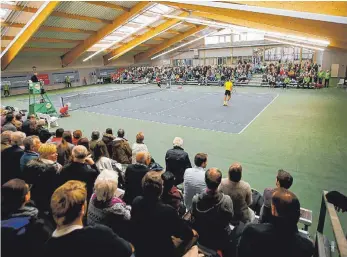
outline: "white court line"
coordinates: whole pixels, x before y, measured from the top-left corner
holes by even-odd
[[[251,120],[239,133],[236,134],[241,134],[244,130],[254,122],[256,118],[257,118],[276,100],[279,95],[278,93],[277,96],[269,103]]]

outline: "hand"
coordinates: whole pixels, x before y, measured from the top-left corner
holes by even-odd
[[[85,163],[89,165],[94,165],[95,163],[92,158],[88,157],[85,159]]]

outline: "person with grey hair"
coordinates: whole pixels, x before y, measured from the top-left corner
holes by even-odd
[[[145,175],[150,169],[149,170],[149,166],[151,159],[151,155],[147,152],[138,152],[136,155],[136,162],[137,163],[128,165],[128,166],[125,172],[125,193],[123,199],[126,203],[131,205],[134,198],[138,196],[143,194],[142,187],[142,180]]]
[[[99,173],[100,173],[96,165],[91,157],[88,152],[85,146],[79,145],[72,148],[72,161],[63,167],[60,175],[61,179],[59,184],[61,185],[70,180],[77,180],[86,183],[88,198],[87,198],[89,202],[89,200],[93,192],[94,183]]]
[[[10,131],[3,131],[5,132],[1,133],[1,152],[6,149],[10,147],[11,147],[11,134],[14,132]]]
[[[96,180],[94,186],[94,192],[91,197],[88,207],[87,218],[87,224],[90,225],[102,224],[112,228],[112,230],[120,236],[124,238],[128,237],[126,232],[129,230],[129,223],[131,215],[130,216],[131,207],[124,202],[121,198],[117,196],[118,180],[117,175],[110,177],[101,176],[101,173]]]
[[[175,176],[176,180],[175,181],[175,185],[179,185],[179,184],[183,183],[185,170],[192,167],[189,157],[188,153],[184,151],[183,146],[183,139],[179,137],[175,137],[173,141],[173,148],[168,150],[165,157],[166,165],[166,170],[172,172]]]
[[[24,153],[22,156],[20,160],[20,167],[21,171],[23,171],[25,166],[30,160],[35,159],[39,157],[38,151],[41,145],[41,141],[40,141],[39,137],[35,136],[28,136],[30,137],[26,137],[23,142],[24,146]]]
[[[23,132],[20,132],[16,131],[18,132],[13,132],[11,135],[11,144],[12,146],[8,148],[1,152],[1,183],[3,184],[10,180],[14,178],[19,178],[21,170],[20,169],[20,160],[23,154],[24,154],[23,145],[23,140],[24,140],[26,136]]]

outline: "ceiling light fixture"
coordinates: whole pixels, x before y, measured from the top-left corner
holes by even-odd
[[[318,47],[305,44],[301,44],[289,41],[279,39],[266,36],[265,35],[264,39],[270,41],[286,44],[296,46],[305,48],[312,49],[320,51],[324,51],[326,49]]]

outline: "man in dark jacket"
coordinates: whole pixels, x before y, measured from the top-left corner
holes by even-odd
[[[122,164],[131,164],[132,162],[132,158],[131,160],[132,154],[132,150],[128,142],[124,137],[125,133],[123,129],[119,129],[117,133],[118,137],[113,140],[112,145],[112,159]]]
[[[3,184],[10,180],[14,178],[19,178],[20,176],[20,160],[24,152],[23,148],[23,141],[26,137],[24,133],[20,132],[13,132],[11,135],[11,142],[12,146],[6,149],[1,152],[1,183]]]
[[[38,150],[41,145],[41,141],[40,141],[39,137],[35,136],[28,136],[30,137],[26,137],[23,142],[24,146],[24,153],[22,156],[20,160],[20,165],[21,173],[24,169],[24,168],[29,161],[33,159],[35,159],[39,157]]]
[[[230,197],[218,191],[218,187],[222,179],[222,174],[220,170],[216,168],[209,168],[205,174],[205,180],[207,188],[206,192],[194,196],[192,202],[192,216],[194,220],[193,228],[197,230],[199,237],[199,243],[207,247],[216,251],[220,250],[223,252],[223,256],[232,256],[231,231],[230,225],[233,215],[233,204]]]
[[[314,247],[310,239],[306,238],[299,234],[297,225],[300,215],[300,203],[295,194],[283,188],[277,188],[273,194],[271,208],[272,212],[272,216],[269,223],[257,224],[251,223],[247,224],[242,234],[238,249],[239,257],[256,257],[260,256],[275,257],[279,256],[284,257],[310,257],[313,255]]]
[[[113,132],[111,128],[107,128],[106,131],[107,132],[103,134],[102,140],[105,144],[107,146],[108,152],[110,157],[112,157],[112,142],[115,138],[115,135],[114,137]]]
[[[192,167],[187,151],[186,153],[182,147],[183,145],[183,139],[178,137],[176,137],[173,142],[173,149],[169,149],[166,154],[165,158],[166,164],[166,170],[172,172],[175,176],[176,177],[175,184],[176,185],[183,183],[184,179],[184,173],[187,168],[192,168]]]
[[[64,166],[60,174],[59,184],[62,185],[66,182],[70,180],[76,180],[84,182],[86,185],[88,197],[87,196],[88,202],[93,192],[94,183],[99,173],[99,171],[96,165],[92,159],[88,157],[88,150],[83,145],[77,145],[72,150],[72,162]]]
[[[151,158],[148,152],[139,152],[136,156],[136,164],[129,164],[125,172],[125,193],[123,199],[127,204],[131,205],[133,201],[134,198],[138,196],[143,195],[142,186],[142,180],[146,173],[150,170],[148,166],[150,164]]]
[[[27,256],[39,256],[39,253],[45,243],[50,237],[53,231],[52,226],[43,220],[39,218],[39,211],[34,207],[28,205],[30,198],[30,188],[23,180],[17,179],[12,179],[1,186],[1,193],[2,197],[1,202],[2,209],[1,222],[1,240],[2,248],[1,250],[2,256],[20,257]]]
[[[5,123],[2,128],[2,131],[9,131],[16,132],[17,130],[17,129],[13,123],[14,123],[15,118],[13,114],[12,113],[8,113],[6,116],[5,121]]]
[[[32,115],[28,115],[27,119],[23,122],[22,127],[22,132],[23,132],[28,135],[30,132],[30,123],[31,121],[35,121],[36,119],[35,115],[31,114]]]

